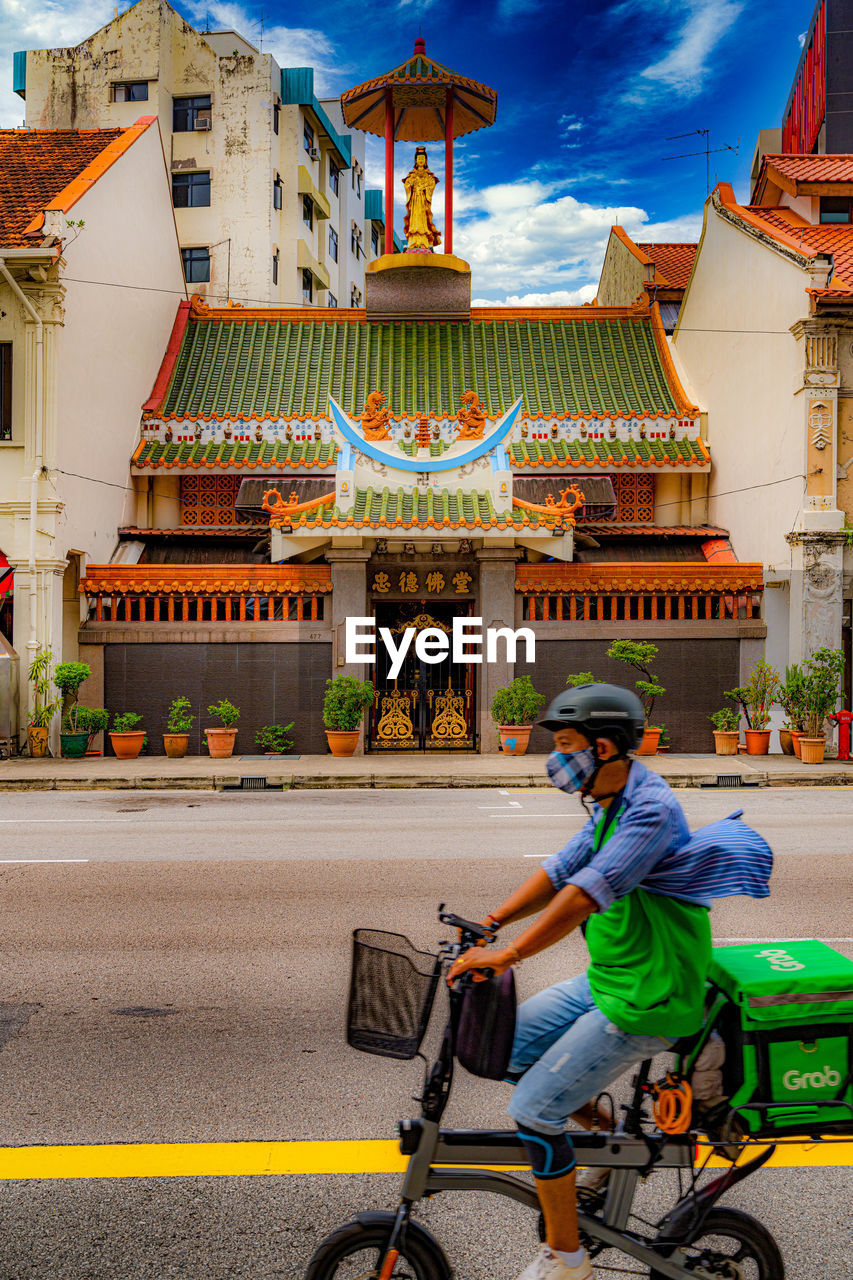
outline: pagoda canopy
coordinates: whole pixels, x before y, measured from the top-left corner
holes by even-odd
[[[445,141],[448,91],[453,93],[453,137],[459,137],[495,123],[498,93],[487,86],[454,72],[426,55],[424,39],[417,38],[413,55],[405,62],[387,73],[348,90],[341,98],[344,120],[347,127],[384,137],[386,132],[386,90],[391,89],[394,112],[394,141]]]

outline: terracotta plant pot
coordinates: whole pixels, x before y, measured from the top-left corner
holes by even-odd
[[[662,732],[661,728],[650,727],[645,729],[642,740],[636,752],[637,755],[653,755],[657,754],[660,739]]]
[[[766,755],[769,753],[770,729],[761,730],[745,729],[745,734],[747,754],[752,755]]]
[[[526,725],[514,726],[500,725],[497,726],[501,742],[501,748],[503,753],[511,755],[524,755],[528,748],[532,725]]]
[[[237,728],[207,728],[205,732],[209,753],[212,758],[226,758],[232,756],[236,742]]]
[[[189,741],[189,733],[185,734],[163,734],[163,741],[165,753],[168,758],[182,758],[187,754]]]
[[[805,763],[811,763],[818,764],[824,761],[826,739],[825,735],[813,738],[803,735],[800,740],[801,756],[801,760]]]
[[[354,754],[359,738],[360,730],[334,730],[326,729],[325,731],[330,751],[333,756],[340,757],[348,757]]]
[[[779,729],[780,744],[783,753],[790,756],[794,756],[794,749],[791,730],[786,728]]]
[[[61,754],[63,758],[76,759],[85,757],[89,739],[89,732],[69,732],[60,734]]]
[[[27,731],[27,735],[29,754],[31,758],[45,758],[48,753],[49,727],[36,727],[30,726]]]
[[[799,759],[801,758],[800,743],[801,740],[804,735],[802,731],[791,730],[791,739],[794,756]]]
[[[738,753],[739,735],[739,730],[729,731],[722,731],[714,730],[713,734],[715,742],[715,754],[722,756],[736,756]]]
[[[145,736],[145,730],[133,730],[125,732],[117,732],[111,731],[109,735],[115,756],[120,759],[133,759],[137,758],[142,748]]]

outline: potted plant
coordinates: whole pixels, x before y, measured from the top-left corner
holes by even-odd
[[[532,724],[545,700],[544,696],[536,691],[529,675],[514,678],[509,685],[497,689],[491,704],[490,713],[500,736],[501,749],[505,754],[520,755],[527,751]]]
[[[651,642],[624,640],[616,640],[611,643],[606,655],[614,660],[627,664],[640,673],[641,679],[635,680],[635,688],[643,704],[645,725],[643,738],[637,750],[638,755],[653,755],[657,753],[662,731],[661,727],[651,725],[651,717],[655,701],[667,691],[656,682],[650,667],[659,652],[658,646]]]
[[[351,756],[355,751],[361,724],[365,711],[372,705],[375,691],[372,682],[359,680],[353,676],[338,675],[333,679],[327,679],[324,697],[323,718],[329,748],[333,756]]]
[[[844,671],[844,650],[837,648],[821,647],[803,665],[805,722],[806,731],[800,740],[801,759],[805,763],[823,763],[826,738],[825,731],[826,717],[833,711],[839,696],[839,684]]]
[[[293,740],[288,737],[288,733],[293,727],[293,721],[286,726],[276,724],[264,726],[257,731],[255,738],[256,745],[267,755],[281,755],[289,751],[293,746]]]
[[[208,714],[222,721],[222,727],[209,728],[205,730],[208,748],[210,756],[214,758],[224,758],[229,757],[233,754],[237,733],[235,726],[240,714],[240,710],[226,699],[208,706]]]
[[[124,759],[133,759],[137,758],[143,746],[145,738],[145,731],[136,727],[142,720],[142,716],[137,713],[126,712],[114,716],[113,727],[109,734],[112,747],[117,758]]]
[[[67,662],[57,664],[52,681],[61,692],[62,698],[62,716],[64,721],[77,701],[80,688],[82,684],[91,674],[91,669],[88,664],[79,662]]]
[[[87,738],[85,754],[92,752],[92,745],[95,737],[99,732],[107,731],[109,720],[109,712],[102,708],[90,708],[76,703],[73,709],[78,730],[87,732]]]
[[[741,689],[730,691],[741,697],[746,710],[748,726],[745,731],[747,755],[767,755],[769,750],[770,731],[769,727],[771,706],[777,701],[781,680],[778,672],[762,657],[755,664],[747,682]]]
[[[163,735],[164,752],[168,758],[183,758],[187,753],[189,742],[189,737],[192,730],[195,718],[191,711],[191,702],[186,696],[178,696],[171,701],[168,712],[167,731]]]
[[[805,730],[805,709],[804,705],[805,687],[803,671],[796,663],[786,668],[785,677],[781,684],[777,700],[786,715],[787,725],[780,730],[780,743],[784,754],[800,756],[799,742]]]
[[[715,754],[727,756],[738,754],[739,731],[739,713],[733,707],[727,707],[713,713],[709,717],[714,727]]]
[[[48,752],[48,740],[50,724],[60,705],[60,697],[50,698],[52,684],[50,670],[53,657],[52,651],[47,648],[40,648],[36,652],[28,670],[28,678],[33,686],[33,701],[27,728],[28,749],[31,758],[44,758]]]
[[[60,742],[61,754],[63,758],[77,759],[84,756],[88,745],[89,737],[89,732],[84,715],[82,724],[78,723],[78,713],[87,711],[75,701],[65,713],[61,720]]]

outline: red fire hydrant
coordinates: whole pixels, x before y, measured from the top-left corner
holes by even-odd
[[[845,709],[829,715],[828,719],[834,722],[839,726],[837,759],[843,761],[849,761],[851,757],[851,723],[853,723],[853,712]]]

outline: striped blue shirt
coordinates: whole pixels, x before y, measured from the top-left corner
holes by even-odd
[[[715,898],[743,894],[758,898],[768,896],[773,856],[767,841],[739,819],[742,811],[690,833],[684,813],[670,786],[661,778],[634,759],[622,797],[622,814],[612,836],[597,853],[593,853],[595,830],[604,810],[594,803],[593,816],[562,850],[546,859],[542,865],[557,891],[571,883],[584,890],[596,903],[599,911],[606,911],[611,904],[636,888],[706,906]],[[553,753],[546,764],[553,785],[570,791],[571,774],[559,753]]]

